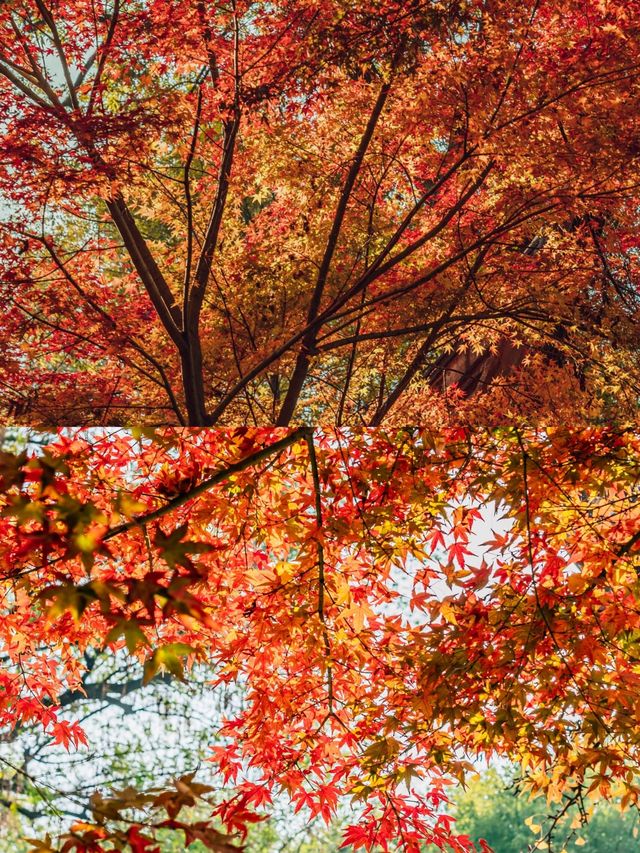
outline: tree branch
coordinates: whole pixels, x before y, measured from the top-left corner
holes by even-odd
[[[322,630],[326,670],[328,698],[328,713],[333,716],[333,676],[331,654],[331,644],[328,631],[324,606],[325,598],[325,567],[324,546],[321,538],[323,533],[323,520],[321,490],[313,430],[308,428],[305,431],[305,440],[308,448],[314,493],[314,504],[317,532],[316,544],[318,560],[318,593],[317,612],[322,626]]]
[[[107,541],[121,534],[137,527],[141,527],[165,515],[234,475],[243,471],[299,441],[307,439],[307,431],[304,427],[295,430],[286,436],[234,463],[223,469],[186,492],[178,495],[162,506],[156,509],[109,530],[102,540]]]
[[[310,355],[315,343],[317,331],[313,324],[318,315],[325,286],[351,194],[390,91],[391,79],[382,85],[347,176],[341,193],[307,313],[307,324],[308,330],[302,339],[300,349],[283,403],[276,422],[278,426],[287,426],[292,417],[309,369]]]

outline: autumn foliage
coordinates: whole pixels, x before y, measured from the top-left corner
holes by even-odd
[[[273,796],[285,794],[296,808],[331,819],[339,803],[353,801],[354,813],[343,841],[360,848],[418,850],[425,841],[459,852],[474,849],[446,815],[448,785],[467,776],[477,759],[503,755],[522,763],[530,787],[553,803],[621,795],[623,806],[636,806],[639,792],[638,615],[638,484],[640,434],[615,428],[475,431],[311,431],[303,428],[293,431],[269,429],[62,432],[44,452],[2,456],[2,599],[1,642],[8,657],[0,674],[0,722],[6,727],[37,723],[70,749],[82,745],[82,729],[57,717],[55,700],[65,689],[82,684],[83,652],[94,647],[125,651],[143,664],[146,681],[162,673],[187,679],[192,665],[206,661],[215,684],[236,683],[244,692],[243,708],[225,721],[210,757],[224,787],[213,793],[191,776],[156,792],[101,792],[92,799],[94,819],[41,850],[153,849],[155,828],[171,826],[222,851],[240,845],[248,826],[268,812]],[[181,809],[205,797],[209,818],[190,827]]]
[[[34,730],[55,750],[83,753],[89,737],[74,713],[77,698],[132,687],[143,692],[200,676],[239,699],[210,731],[209,771],[74,795],[75,820],[31,842],[42,853],[159,853],[168,834],[225,853],[243,848],[249,832],[284,800],[291,811],[328,822],[347,816],[343,845],[370,851],[474,850],[453,820],[449,792],[487,759],[509,759],[523,769],[523,784],[561,817],[601,797],[634,809],[640,794],[639,331],[640,1],[595,0],[92,0],[3,0],[0,14],[0,421],[58,429],[50,435],[1,429],[0,470],[0,730],[6,751]],[[19,780],[38,785],[4,750],[0,808],[20,806]],[[103,660],[126,662],[126,671],[100,685],[92,667]]]
[[[2,295],[0,389],[7,417],[30,424],[279,424],[310,422],[363,424],[501,420],[515,413],[586,419],[633,410],[637,403],[638,292],[639,24],[638,1],[384,0],[231,0],[224,4],[201,0],[7,0],[0,6],[0,158]]]

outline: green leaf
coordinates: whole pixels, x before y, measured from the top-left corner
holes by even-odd
[[[209,543],[193,541],[182,541],[188,530],[188,523],[181,525],[166,536],[159,527],[154,535],[154,544],[159,550],[163,559],[172,568],[180,566],[190,569],[194,568],[193,562],[189,558],[188,554],[203,554],[213,550],[213,546]]]
[[[146,661],[144,665],[143,682],[146,684],[153,679],[161,669],[173,675],[180,680],[184,680],[184,667],[181,659],[197,651],[193,646],[180,642],[176,642],[161,647],[155,650],[151,658]]]
[[[126,646],[130,654],[133,654],[139,646],[149,646],[149,641],[137,622],[134,620],[121,619],[110,630],[105,638],[105,645],[115,642],[122,634],[125,640]]]

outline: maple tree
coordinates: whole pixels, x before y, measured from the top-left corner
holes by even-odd
[[[637,407],[638,291],[639,24],[638,0],[537,0],[519,5],[505,0],[301,0],[208,2],[200,0],[6,0],[0,8],[0,192],[5,202],[0,247],[3,292],[1,388],[7,414],[22,423],[278,424],[306,421],[373,425],[447,419],[447,407],[481,421],[500,412],[567,413],[585,419]],[[464,396],[488,387],[489,393],[465,408]]]
[[[417,850],[427,841],[443,849],[473,850],[471,840],[457,833],[446,808],[448,785],[474,771],[474,760],[501,755],[520,762],[529,787],[552,802],[576,803],[617,797],[626,809],[638,804],[638,594],[640,432],[622,427],[472,430],[458,427],[435,432],[424,429],[355,431],[265,428],[62,431],[48,447],[32,453],[4,453],[1,462],[2,669],[0,673],[0,722],[5,729],[34,724],[71,749],[83,744],[82,726],[57,714],[56,698],[81,687],[87,649],[130,655],[142,665],[146,682],[162,675],[184,679],[199,660],[211,667],[213,684],[236,684],[243,690],[243,704],[227,716],[210,753],[221,788],[189,776],[151,790],[95,791],[92,818],[75,825],[59,840],[38,841],[40,850],[156,850],[155,832],[172,829],[220,851],[239,847],[250,823],[261,820],[276,795],[287,795],[294,808],[330,820],[341,802],[352,800],[355,812],[342,840],[356,848]],[[199,803],[206,815],[190,822],[184,810]]]

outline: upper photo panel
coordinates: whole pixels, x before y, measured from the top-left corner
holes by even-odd
[[[493,424],[512,419],[585,422],[636,417],[640,395],[640,1],[570,0],[423,2],[416,0],[4,0],[0,7],[0,409],[4,422],[38,425],[190,424],[195,425],[293,424],[362,425],[469,422]]]

